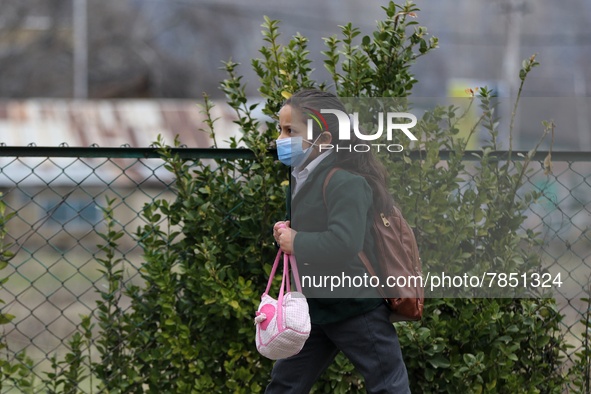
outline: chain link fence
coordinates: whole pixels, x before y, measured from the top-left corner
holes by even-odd
[[[16,316],[11,322],[0,327],[8,346],[3,357],[10,358],[23,349],[33,361],[33,370],[40,374],[51,368],[51,357],[65,353],[67,342],[80,324],[82,315],[92,316],[98,297],[96,289],[107,286],[96,261],[101,252],[98,246],[103,242],[99,235],[104,229],[102,208],[106,207],[106,197],[115,198],[114,216],[125,235],[119,241],[119,253],[124,260],[126,280],[139,281],[138,271],[142,262],[142,251],[134,236],[138,227],[145,224],[141,214],[143,205],[155,199],[174,197],[171,188],[174,180],[154,148],[82,148],[0,147],[0,190],[8,211],[16,213],[7,223],[7,240],[16,254],[0,277],[9,279],[0,290],[0,299],[5,301],[1,311]],[[541,234],[540,252],[548,270],[566,273],[576,286],[558,289],[556,296],[563,316],[564,332],[574,346],[568,358],[581,346],[584,327],[580,322],[589,305],[580,299],[588,296],[591,267],[591,154],[573,153],[553,153],[553,174],[547,175],[544,171],[545,152],[534,157],[525,188],[540,190],[544,194],[526,213],[525,227]],[[177,148],[173,152],[193,160],[251,158],[248,150],[200,149]]]

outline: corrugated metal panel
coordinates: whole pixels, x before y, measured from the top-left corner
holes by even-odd
[[[33,143],[38,146],[58,146],[63,143],[72,146],[88,146],[95,144],[104,147],[115,147],[127,144],[133,147],[147,147],[154,142],[160,133],[171,146],[177,134],[182,143],[190,147],[210,147],[212,142],[207,133],[199,130],[205,127],[202,115],[196,101],[184,100],[118,100],[114,101],[66,100],[44,100],[0,101],[0,143],[10,146],[26,146]],[[224,104],[220,103],[213,108],[213,117],[221,119],[215,124],[221,131],[222,140],[238,132],[232,113]]]

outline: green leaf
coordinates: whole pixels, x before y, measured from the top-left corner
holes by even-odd
[[[443,356],[441,355],[437,355],[435,356],[427,359],[427,363],[428,362],[435,368],[449,368],[450,364],[449,360]]]

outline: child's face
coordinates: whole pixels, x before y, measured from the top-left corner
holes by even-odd
[[[279,130],[280,134],[278,139],[282,139],[292,137],[302,137],[303,142],[304,144],[303,149],[307,148],[310,144],[307,140],[307,126],[302,117],[297,111],[292,111],[291,105],[285,105],[279,112]]]

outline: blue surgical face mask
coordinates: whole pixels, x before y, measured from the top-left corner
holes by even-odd
[[[315,141],[311,143],[311,146],[304,150],[302,147],[303,137],[292,137],[276,140],[277,152],[279,160],[284,164],[288,166],[297,167],[306,161],[312,152],[312,146],[315,145],[316,141],[320,136],[318,136]]]
[[[306,151],[303,150],[302,145],[303,140],[302,137],[292,137],[288,138],[280,139],[276,141],[277,151],[278,157],[281,162],[286,165],[295,167],[302,163],[309,155],[310,151],[311,152],[309,147]]]
[[[302,142],[304,141],[302,137],[294,137],[284,138],[275,141],[277,148],[277,156],[279,157],[279,161],[287,166],[296,167],[300,165],[306,161],[312,152],[312,146],[316,146],[316,142],[322,133],[315,138],[314,142],[306,141],[310,145],[307,149],[302,149]]]

